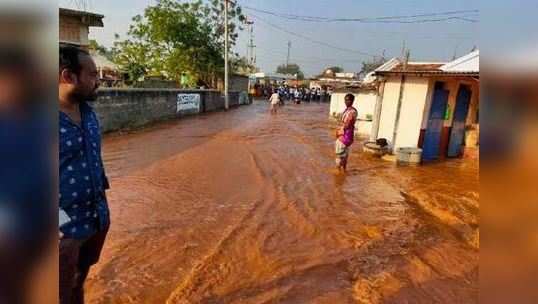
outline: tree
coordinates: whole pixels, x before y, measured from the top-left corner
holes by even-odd
[[[215,0],[209,3],[199,0],[188,2],[181,2],[170,0],[158,0],[156,5],[147,7],[142,15],[134,16],[128,32],[128,38],[124,40],[117,39],[114,46],[114,61],[135,80],[145,75],[163,76],[167,79],[180,82],[182,75],[190,80],[190,85],[194,85],[199,80],[209,84],[215,84],[218,78],[222,78],[224,62],[224,23],[222,17],[224,8],[221,1]],[[229,11],[230,19],[230,48],[235,44],[237,37],[237,30],[241,29],[236,23],[244,20],[240,7],[232,3]]]
[[[249,74],[253,73],[257,71],[257,68],[249,63],[247,58],[243,57],[236,57],[238,56],[231,58],[230,61],[231,70],[239,74]]]
[[[316,77],[320,78],[329,76],[330,77],[335,77],[335,73],[340,73],[344,71],[343,68],[342,68],[338,66],[333,66],[323,70],[323,72],[319,75]]]
[[[362,68],[360,73],[361,75],[365,75],[373,71],[388,61],[383,57],[374,57],[372,60],[368,61],[363,61],[362,64]]]
[[[108,59],[112,61],[114,56],[112,50],[104,46],[99,44],[97,41],[92,39],[92,40],[89,41],[89,49],[94,51]]]
[[[332,66],[334,67],[330,67],[326,69],[327,70],[325,71],[330,70],[334,73],[341,73],[345,70],[344,69],[338,66]]]
[[[293,75],[297,75],[297,79],[301,80],[304,79],[304,74],[301,70],[298,64],[291,63],[287,65],[283,64],[278,66],[276,72],[282,74]]]

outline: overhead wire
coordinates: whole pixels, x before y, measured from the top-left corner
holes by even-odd
[[[380,57],[378,55],[363,51],[339,47],[337,47],[331,44],[321,41],[312,38],[298,33],[293,32],[272,23],[254,14],[249,14],[258,20],[274,28],[286,33],[303,39],[316,44],[322,45],[329,48],[346,52],[358,54],[371,57]]]
[[[480,12],[476,9],[451,11],[434,13],[430,13],[410,15],[389,16],[375,17],[349,18],[333,18],[317,16],[310,16],[280,13],[256,8],[248,6],[242,6],[244,9],[273,16],[290,20],[313,22],[351,22],[374,23],[418,23],[439,22],[453,20],[460,20],[468,22],[479,22],[475,19],[470,19]],[[441,16],[446,16],[443,18],[431,18],[432,17],[439,17]],[[430,17],[429,19],[415,19],[417,18],[425,18]],[[416,20],[405,20],[407,19],[414,19]]]

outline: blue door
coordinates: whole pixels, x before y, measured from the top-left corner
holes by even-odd
[[[471,92],[468,87],[462,86],[459,90],[456,102],[456,106],[454,112],[454,118],[450,138],[448,153],[448,157],[459,157],[461,154],[464,141],[465,129],[465,124],[469,109],[470,102],[471,96]]]
[[[448,99],[449,92],[443,88],[442,83],[436,83],[435,89],[430,110],[429,118],[423,144],[423,160],[435,160],[439,158],[440,154],[441,135],[442,133],[444,120]]]

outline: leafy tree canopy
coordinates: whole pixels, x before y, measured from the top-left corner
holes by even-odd
[[[362,68],[360,73],[363,75],[365,75],[373,71],[382,65],[386,62],[387,62],[386,58],[382,57],[376,57],[369,61],[363,61],[362,64]]]
[[[278,73],[290,75],[297,75],[297,78],[300,80],[304,79],[304,73],[303,73],[298,65],[294,63],[287,64],[289,65],[283,64],[278,66],[276,72]]]
[[[344,69],[338,66],[332,66],[334,67],[330,67],[325,70],[325,71],[329,70],[333,72],[334,73],[341,73],[345,70]]]
[[[224,5],[222,1],[214,0],[208,2],[199,0],[186,2],[182,2],[170,0],[160,0],[154,5],[146,8],[143,15],[133,17],[126,39],[120,40],[118,35],[113,50],[115,63],[128,73],[132,80],[137,80],[145,75],[156,76],[163,76],[167,79],[180,82],[183,74],[188,75],[192,85],[201,80],[207,83],[213,83],[222,76],[224,64],[224,21],[223,17]],[[238,30],[242,30],[241,25],[245,18],[240,7],[230,1],[229,8],[229,30],[230,48],[237,42]]]

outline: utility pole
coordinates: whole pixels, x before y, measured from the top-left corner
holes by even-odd
[[[393,153],[395,152],[394,150],[396,147],[397,141],[397,137],[399,130],[399,126],[401,115],[401,111],[403,99],[405,85],[406,83],[406,76],[404,72],[403,74],[402,72],[400,83],[400,88],[397,106],[395,122],[393,132],[392,143]],[[406,50],[405,52],[403,66],[403,71],[405,72],[407,70],[408,64],[410,57],[410,50]]]
[[[255,63],[254,57],[255,57],[254,53],[254,49],[256,46],[254,45],[253,30],[253,26],[254,22],[250,20],[249,20],[245,22],[249,28],[250,38],[249,42],[247,45],[247,59],[249,60],[249,64],[252,65],[256,64]]]
[[[224,92],[225,98],[225,110],[229,110],[229,86],[228,88],[229,82],[229,48],[229,44],[228,23],[228,8],[229,0],[224,0],[225,2],[224,20],[225,24],[224,26],[225,28],[225,62]]]
[[[290,55],[291,45],[291,41],[288,41],[288,49],[287,56],[286,65],[286,69],[289,65]]]

